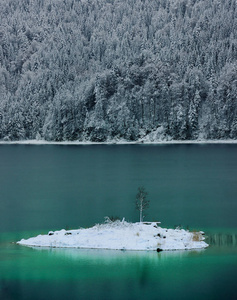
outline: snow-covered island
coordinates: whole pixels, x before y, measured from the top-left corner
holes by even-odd
[[[46,235],[39,235],[26,240],[24,239],[16,243],[22,245],[36,247],[74,248],[126,250],[148,250],[152,251],[173,250],[186,250],[207,248],[208,244],[204,242],[204,234],[202,231],[198,232],[192,232],[182,229],[171,229],[161,228],[159,225],[160,222],[143,222],[131,223],[124,221],[126,220],[112,222],[108,218],[105,224],[99,224],[87,229],[67,230],[51,231]]]

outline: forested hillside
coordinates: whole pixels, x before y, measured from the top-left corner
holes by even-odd
[[[145,137],[150,140],[165,139],[237,139],[237,0],[38,0],[0,0],[0,140],[42,139],[57,141],[65,140],[102,141],[125,139],[129,141],[138,140]]]

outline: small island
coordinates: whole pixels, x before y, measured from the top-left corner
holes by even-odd
[[[142,222],[130,223],[123,220],[112,221],[107,217],[104,224],[98,224],[90,228],[85,229],[69,230],[51,231],[46,235],[41,235],[17,242],[16,244],[34,247],[74,248],[89,249],[100,249],[123,250],[147,250],[159,252],[165,250],[181,250],[202,249],[208,247],[208,244],[204,242],[204,232],[189,232],[188,230],[180,229],[167,229],[159,226],[160,222]]]
[[[17,242],[18,244],[23,245],[37,247],[72,248],[95,249],[128,250],[149,250],[159,252],[165,250],[186,250],[207,248],[208,244],[204,242],[204,232],[200,231],[190,232],[187,230],[177,228],[175,229],[167,229],[159,226],[160,222],[143,222],[143,211],[148,208],[150,202],[147,198],[148,194],[143,186],[139,186],[136,196],[135,206],[139,213],[140,222],[132,223],[126,222],[124,217],[122,220],[106,217],[105,218],[105,224],[98,224],[90,228],[85,229],[83,228],[75,230],[67,230],[63,229],[55,232],[51,231],[46,235],[42,235]]]

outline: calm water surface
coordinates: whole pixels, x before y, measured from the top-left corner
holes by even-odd
[[[150,146],[144,145],[104,146],[60,146],[0,145],[0,299],[193,299],[237,299],[236,285],[237,263],[237,145],[165,145]],[[64,249],[34,249],[15,245],[17,240],[53,230],[64,228],[74,228],[90,226],[103,221],[105,216],[118,216],[130,221],[138,221],[138,213],[134,208],[135,195],[139,185],[144,185],[149,193],[150,207],[147,211],[146,220],[161,221],[163,226],[170,227],[179,226],[207,231],[211,245],[207,250],[199,251],[163,252],[159,253]]]

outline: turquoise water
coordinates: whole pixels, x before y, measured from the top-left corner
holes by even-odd
[[[144,145],[104,146],[54,146],[0,145],[0,152],[0,287],[0,299],[231,299],[237,299],[235,284],[237,272],[237,215],[237,145],[180,145],[150,146]],[[139,216],[133,205],[137,189],[142,183],[149,193],[150,207],[147,211],[145,220],[161,221],[163,226],[180,226],[207,231],[212,246],[203,251],[157,252],[135,252],[68,249],[44,249],[23,247],[15,244],[17,240],[56,229],[86,227],[103,221],[104,216],[118,216],[130,221],[137,221]]]

